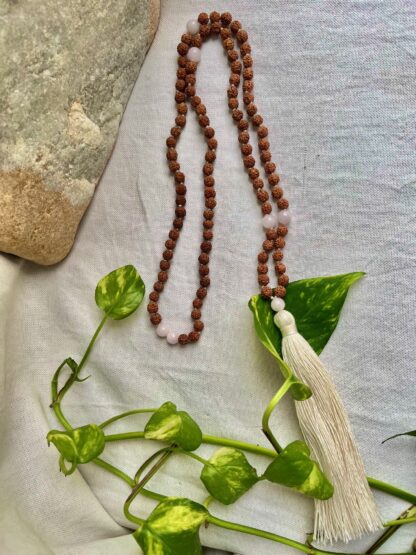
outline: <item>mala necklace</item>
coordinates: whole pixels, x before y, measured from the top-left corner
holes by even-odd
[[[212,246],[216,192],[213,174],[217,143],[205,106],[196,94],[196,73],[203,41],[211,35],[220,35],[231,67],[230,85],[227,91],[229,109],[238,128],[238,136],[244,164],[261,206],[266,237],[258,257],[258,280],[263,298],[271,300],[271,309],[276,313],[272,319],[281,332],[283,361],[294,375],[310,388],[312,396],[295,404],[300,426],[311,452],[333,484],[335,494],[328,500],[315,500],[315,518],[314,537],[319,541],[347,541],[381,528],[381,520],[365,476],[364,466],[353,435],[345,409],[327,370],[306,339],[298,332],[294,316],[286,310],[284,298],[289,280],[282,258],[290,215],[287,209],[289,204],[283,194],[269,148],[268,131],[254,103],[252,57],[247,33],[229,13],[212,12],[211,14],[201,13],[197,20],[189,21],[177,49],[179,54],[175,97],[178,114],[167,141],[167,160],[175,181],[176,193],[175,219],[163,252],[158,278],[153,287],[147,308],[158,335],[167,339],[168,343],[184,345],[198,341],[204,325],[201,319],[201,310],[210,284],[209,271],[209,256]],[[168,278],[168,272],[186,215],[186,195],[185,176],[177,159],[176,144],[186,123],[187,100],[196,113],[208,146],[203,167],[205,204],[201,250],[199,261],[200,286],[193,301],[193,331],[179,334],[164,323],[158,309],[158,300]],[[255,164],[248,130],[250,120],[257,133],[260,157],[271,191],[271,196],[277,203],[277,215],[273,212],[270,196]],[[277,287],[271,288],[267,262],[272,255],[277,276]],[[238,99],[241,77],[246,118],[240,108]]]
[[[231,13],[200,13],[198,19],[187,23],[187,32],[183,34],[177,48],[179,54],[175,98],[178,115],[166,141],[168,166],[174,176],[176,195],[175,217],[161,262],[158,277],[149,296],[148,313],[158,335],[167,339],[168,343],[184,345],[198,341],[205,324],[201,321],[203,302],[210,284],[209,271],[209,254],[212,248],[216,191],[213,174],[216,155],[217,141],[205,107],[200,97],[196,95],[196,75],[197,65],[200,60],[202,43],[210,36],[220,36],[230,64],[231,72],[227,94],[232,117],[238,128],[238,139],[245,167],[261,207],[266,237],[258,257],[257,273],[262,295],[267,298],[274,297],[272,306],[275,310],[284,308],[284,298],[289,280],[283,260],[283,249],[290,219],[288,200],[283,197],[283,190],[279,185],[279,178],[270,150],[267,127],[263,125],[263,119],[254,103],[253,84],[253,61],[247,32],[243,30],[240,22],[232,19]],[[185,176],[180,167],[176,145],[186,122],[187,100],[196,113],[208,146],[203,167],[205,204],[203,227],[203,241],[200,246],[199,264],[200,286],[196,292],[192,310],[193,330],[188,333],[179,334],[164,323],[159,312],[158,301],[166,283],[176,244],[179,238],[186,214],[186,195]],[[261,160],[271,191],[271,197],[277,202],[278,214],[274,214],[269,194],[257,168],[249,140],[249,120],[256,129]],[[271,289],[267,262],[272,255],[277,276],[277,287]],[[243,101],[247,118],[239,107],[238,94],[242,74]]]

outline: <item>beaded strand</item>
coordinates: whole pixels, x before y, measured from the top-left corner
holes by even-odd
[[[290,215],[288,210],[289,204],[279,184],[280,180],[271,154],[267,128],[254,102],[253,63],[248,35],[239,22],[228,13],[221,14],[214,11],[209,15],[205,13],[199,14],[198,19],[187,22],[187,32],[183,34],[177,48],[179,54],[175,97],[177,113],[175,122],[166,141],[168,166],[174,177],[176,194],[175,218],[163,253],[157,280],[149,297],[148,312],[159,337],[166,337],[168,343],[184,345],[198,341],[205,324],[201,321],[203,302],[210,286],[209,269],[209,255],[212,245],[216,200],[215,181],[213,176],[217,145],[214,130],[211,126],[205,105],[196,93],[196,69],[201,57],[201,45],[209,36],[220,36],[231,70],[227,92],[228,102],[232,117],[238,128],[238,139],[244,164],[262,210],[265,236],[258,258],[257,274],[262,296],[273,299],[274,305],[282,305],[289,279],[286,273],[286,267],[282,260]],[[205,205],[203,225],[203,240],[200,246],[199,264],[200,286],[197,290],[192,309],[193,328],[192,332],[179,334],[165,325],[159,312],[158,302],[165,285],[176,245],[186,216],[186,196],[185,175],[181,170],[176,149],[177,142],[185,126],[188,109],[187,101],[195,112],[204,134],[207,146],[203,168]],[[261,162],[269,184],[272,198],[276,201],[278,209],[277,217],[273,212],[269,194],[265,187],[252,152],[249,131],[249,120],[256,131]],[[271,252],[277,279],[277,287],[271,288],[268,273],[268,263]],[[248,119],[244,118],[238,98],[242,74],[243,102]],[[240,52],[235,48],[235,38]]]

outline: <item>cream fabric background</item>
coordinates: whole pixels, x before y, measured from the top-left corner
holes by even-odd
[[[105,273],[128,262],[136,265],[149,288],[153,282],[173,211],[173,186],[165,164],[164,142],[173,121],[176,45],[188,19],[205,9],[230,10],[248,29],[255,62],[256,101],[270,131],[271,145],[294,213],[285,256],[291,279],[364,270],[368,276],[352,288],[339,325],[323,355],[345,401],[369,474],[407,489],[415,488],[413,438],[405,438],[381,445],[384,437],[415,426],[415,188],[415,6],[413,0],[371,1],[234,1],[213,3],[172,0],[163,2],[160,26],[130,100],[115,149],[69,258],[53,268],[42,268],[6,255],[1,257],[1,421],[0,554],[5,555],[132,555],[138,551],[127,530],[121,507],[128,492],[124,484],[91,465],[65,479],[59,474],[56,450],[46,447],[46,431],[58,425],[48,406],[52,371],[67,355],[79,359],[100,318],[93,296],[95,284]],[[266,444],[260,430],[261,411],[281,381],[275,363],[255,337],[247,301],[257,290],[255,263],[262,235],[259,209],[244,171],[226,100],[228,68],[218,40],[205,44],[197,82],[219,141],[216,169],[218,203],[211,269],[212,285],[204,312],[206,328],[200,343],[182,350],[157,339],[143,309],[127,321],[107,325],[86,370],[93,378],[72,390],[63,406],[74,425],[97,421],[133,407],[157,405],[170,399],[191,413],[205,431]],[[174,321],[188,314],[197,281],[196,261],[202,202],[201,169],[205,146],[192,114],[179,148],[189,190],[188,216],[161,308]],[[312,526],[313,503],[287,490],[261,483],[231,508],[212,504],[214,514],[302,540]],[[172,460],[153,487],[161,492],[204,499],[196,462]],[[212,527],[201,531],[204,544],[245,554],[295,553],[275,544]],[[154,447],[132,442],[108,446],[104,457],[131,473]],[[291,400],[286,399],[272,422],[283,444],[299,437]],[[401,530],[387,547],[394,552],[408,550],[415,534],[415,525]],[[383,519],[396,517],[406,504],[377,493]],[[342,549],[351,552],[368,547],[373,538],[367,538]],[[143,417],[124,422],[131,430],[143,428]],[[143,516],[152,504],[141,500],[137,512]],[[250,457],[262,470],[267,461]]]

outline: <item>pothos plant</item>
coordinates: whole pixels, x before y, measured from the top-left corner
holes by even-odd
[[[280,332],[273,322],[274,313],[268,300],[255,295],[249,302],[259,339],[277,360],[284,379],[283,384],[264,411],[261,428],[274,449],[229,438],[216,437],[204,433],[192,416],[169,400],[157,408],[137,408],[114,416],[99,424],[89,423],[75,429],[64,414],[62,408],[62,400],[74,384],[84,382],[87,378],[82,373],[97,337],[108,319],[119,320],[129,317],[141,304],[145,291],[145,285],[134,267],[129,265],[115,270],[100,280],[95,290],[95,301],[104,314],[79,363],[72,358],[65,359],[56,370],[51,382],[52,408],[64,430],[50,430],[46,440],[55,446],[59,453],[59,467],[65,476],[72,474],[80,464],[92,463],[121,479],[130,489],[124,505],[124,514],[134,528],[133,537],[146,555],[197,555],[201,553],[199,530],[202,524],[216,526],[263,538],[272,542],[283,544],[310,555],[319,555],[332,553],[313,546],[311,537],[307,536],[304,543],[274,533],[218,518],[209,508],[212,500],[227,505],[233,504],[260,481],[266,481],[276,488],[276,500],[280,492],[275,485],[287,487],[311,498],[326,500],[332,496],[334,488],[317,463],[311,457],[309,447],[299,439],[282,448],[269,425],[270,416],[283,396],[289,392],[296,402],[302,402],[314,393],[295,376],[282,359]],[[349,287],[364,274],[358,272],[330,277],[306,279],[291,283],[287,289],[286,306],[295,316],[299,330],[317,352],[321,352],[336,327]],[[200,478],[207,492],[205,501],[174,497],[151,491],[147,486],[167,460],[180,454],[192,458],[200,467]],[[100,458],[109,442],[157,440],[161,445],[138,469],[134,477]],[[398,518],[385,524],[386,531],[366,553],[373,553],[402,525],[416,520],[416,495],[369,477],[370,486],[411,503],[412,507]],[[140,412],[151,414],[143,430],[125,433],[109,434],[106,429],[114,422]],[[131,503],[140,495],[153,499],[158,503],[146,519],[132,513]],[[250,453],[261,455],[271,460],[264,473],[260,475],[246,455]],[[209,459],[203,458],[197,451],[202,444],[219,446]],[[66,381],[60,386],[64,369],[67,374]]]

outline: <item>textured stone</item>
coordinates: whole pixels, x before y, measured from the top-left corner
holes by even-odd
[[[46,265],[60,261],[70,250],[80,221],[90,201],[113,147],[123,112],[147,50],[155,33],[159,16],[159,0],[88,0],[0,0],[0,250]]]

